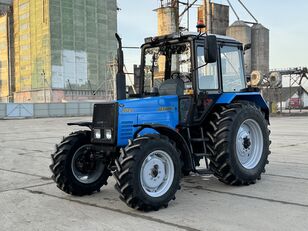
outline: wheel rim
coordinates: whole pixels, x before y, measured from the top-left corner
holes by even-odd
[[[248,119],[242,123],[238,131],[236,139],[236,150],[237,156],[242,166],[247,169],[252,169],[257,166],[261,158],[263,151],[263,136],[262,131],[259,125],[256,121],[252,119]]]
[[[159,197],[163,195],[168,191],[172,184],[174,177],[174,165],[172,160],[169,154],[161,150],[157,150],[150,153],[143,162],[140,173],[140,179],[142,187],[146,194],[152,197]]]
[[[98,180],[100,177],[105,167],[101,160],[100,160],[96,158],[91,146],[89,145],[85,145],[81,147],[75,152],[75,153],[72,159],[71,166],[72,172],[75,178],[80,182],[86,184],[90,184]]]

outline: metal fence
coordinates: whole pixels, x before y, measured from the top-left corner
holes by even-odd
[[[94,103],[90,102],[76,102],[74,103],[32,103],[21,104],[15,103],[0,103],[0,119],[11,118],[34,118],[55,117],[65,117],[84,116],[88,116],[92,115]]]

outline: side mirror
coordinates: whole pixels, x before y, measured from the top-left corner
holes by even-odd
[[[245,44],[244,47],[244,51],[251,49],[251,43],[247,44]]]
[[[217,40],[215,35],[208,35],[207,37],[206,35],[205,48],[205,62],[208,63],[215,63],[217,60]]]

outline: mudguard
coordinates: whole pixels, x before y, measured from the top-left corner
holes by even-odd
[[[169,127],[158,124],[143,124],[141,125],[134,125],[134,127],[139,127],[134,134],[134,139],[136,138],[139,133],[143,130],[147,128],[152,129],[163,135],[167,136],[170,139],[174,141],[177,145],[181,152],[181,157],[183,161],[184,165],[183,168],[184,170],[189,172],[189,171],[193,170],[193,164],[191,156],[191,152],[187,143],[183,136],[175,130]]]
[[[93,123],[91,122],[74,122],[70,123],[67,123],[68,126],[75,126],[88,127],[88,128],[92,129],[93,125]]]
[[[243,100],[252,102],[256,105],[261,108],[265,115],[265,118],[268,122],[269,120],[269,110],[268,106],[262,96],[259,92],[240,92],[238,93],[223,93],[219,98],[216,103],[217,104],[229,104],[236,101]]]

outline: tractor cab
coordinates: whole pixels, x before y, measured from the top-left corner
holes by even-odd
[[[142,47],[141,74],[140,83],[141,89],[140,93],[144,96],[155,94],[160,95],[172,94],[183,95],[197,95],[202,93],[238,92],[246,87],[246,81],[244,76],[243,57],[243,51],[242,44],[231,38],[224,36],[211,35],[207,36],[201,36],[197,34],[190,33],[180,35],[176,34],[168,36],[149,38],[145,40],[146,42]],[[178,88],[167,88],[173,86],[178,86]]]
[[[180,108],[180,121],[183,123],[196,123],[202,119],[223,93],[238,93],[247,89],[246,77],[244,75],[243,48],[242,44],[235,40],[229,37],[217,35],[211,35],[203,36],[197,33],[178,33],[167,36],[145,38],[145,43],[142,47],[140,80],[137,85],[139,90],[138,94],[128,96],[141,98],[174,95],[178,96]]]

